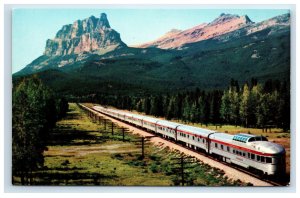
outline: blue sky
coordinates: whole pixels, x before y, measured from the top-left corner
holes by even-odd
[[[210,22],[222,13],[226,13],[242,15],[248,15],[252,21],[257,22],[282,14],[289,12],[288,10],[276,9],[181,9],[95,9],[56,9],[13,9],[12,36],[12,72],[15,73],[31,62],[43,53],[47,39],[54,38],[55,34],[63,25],[73,23],[75,20],[87,18],[92,15],[99,17],[102,12],[106,13],[111,27],[121,34],[121,39],[128,45],[133,45],[153,40],[159,37],[173,28],[180,29],[186,29],[200,24],[206,22]]]

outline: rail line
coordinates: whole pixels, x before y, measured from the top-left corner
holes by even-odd
[[[288,184],[283,184],[266,178],[262,178],[254,173],[253,173],[235,165],[231,164],[229,164],[212,156],[208,155],[205,153],[197,151],[186,146],[173,141],[169,139],[164,138],[155,134],[156,136],[162,140],[166,141],[181,147],[190,151],[193,153],[197,154],[219,163],[225,166],[248,175],[259,180],[269,184],[272,186],[283,186]],[[107,115],[101,112],[96,111],[93,109],[82,104],[78,104],[81,106],[86,109],[87,109],[92,112],[95,113],[103,115],[109,118],[113,121],[114,120],[116,120],[124,124],[145,132],[153,135],[154,133],[132,124],[125,122],[109,115]]]

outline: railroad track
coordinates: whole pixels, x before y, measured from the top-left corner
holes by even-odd
[[[262,178],[262,177],[243,168],[232,164],[229,164],[212,156],[208,155],[205,153],[197,151],[179,143],[162,137],[155,134],[154,133],[144,129],[132,124],[124,122],[124,121],[118,119],[94,110],[84,105],[81,105],[92,112],[104,115],[115,120],[119,120],[118,121],[143,131],[147,133],[153,134],[157,136],[157,137],[174,144],[190,151],[194,153],[210,159],[223,165],[231,168],[248,175],[252,177],[267,183],[273,186],[284,186],[288,184],[286,184],[280,183],[266,178]]]

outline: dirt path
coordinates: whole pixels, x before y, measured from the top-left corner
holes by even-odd
[[[187,149],[183,147],[163,139],[159,137],[155,137],[150,140],[152,143],[165,147],[169,147],[170,149],[174,149],[196,158],[213,167],[218,168],[222,170],[224,170],[226,176],[235,180],[240,180],[244,182],[249,182],[253,184],[255,186],[272,186],[272,185],[266,182],[260,180],[256,178],[242,172],[235,170],[235,169],[218,162],[202,155]],[[139,134],[143,136],[151,136],[154,134],[149,133],[125,123],[115,119],[107,116],[101,113],[91,110],[92,111],[103,117],[110,120],[119,126],[128,128],[131,132],[135,134]]]

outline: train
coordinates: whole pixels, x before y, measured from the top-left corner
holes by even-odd
[[[92,106],[92,109],[98,112],[144,129],[164,138],[186,146],[196,151],[201,151],[208,155],[209,155],[227,163],[247,169],[261,176],[280,176],[285,174],[285,148],[278,144],[268,141],[267,137],[243,133],[239,133],[234,135],[201,128],[178,123],[147,116],[101,106]]]

